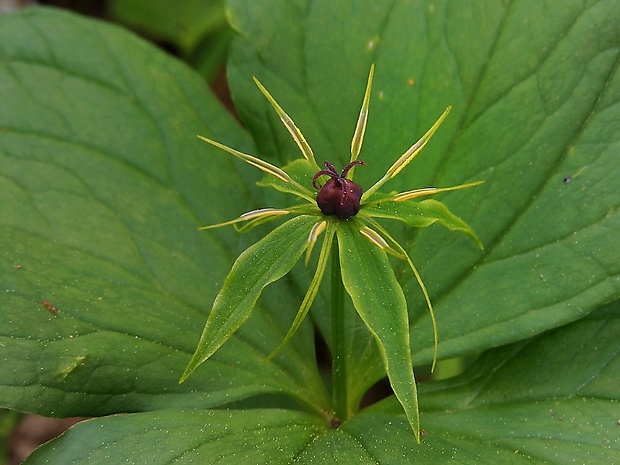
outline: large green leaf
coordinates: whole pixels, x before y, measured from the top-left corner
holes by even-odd
[[[83,422],[63,435],[60,439],[47,444],[29,457],[25,463],[29,464],[48,463],[74,463],[107,464],[111,463],[194,464],[259,464],[291,463],[326,427],[315,417],[308,414],[274,409],[266,410],[256,410],[241,411],[177,411],[169,410],[112,417]]]
[[[416,446],[401,405],[392,399],[354,417],[337,430],[326,432],[324,418],[288,410],[202,411],[260,394],[284,393],[316,405],[327,405],[315,367],[312,334],[306,324],[271,364],[260,363],[287,330],[298,303],[309,271],[267,293],[248,323],[181,387],[176,382],[195,347],[208,310],[236,255],[258,236],[196,231],[197,226],[227,220],[256,206],[284,206],[254,187],[255,173],[192,137],[198,132],[247,153],[258,154],[249,138],[204,89],[204,83],[183,66],[121,30],[45,9],[0,17],[0,281],[5,289],[0,296],[0,398],[1,406],[59,416],[174,409],[92,420],[42,449],[32,460],[64,463],[76,458],[122,456],[137,462],[194,459],[195,446],[237,464],[240,450],[258,463],[319,462],[322,457],[347,463],[400,463],[425,458],[427,463],[478,463],[481,456],[501,457],[497,463],[613,462],[618,454],[617,307],[531,340],[522,340],[579,317],[619,297],[618,264],[618,109],[619,3],[611,1],[541,3],[533,0],[506,2],[258,2],[230,1],[230,17],[239,34],[233,48],[229,71],[238,108],[264,155],[283,162],[299,157],[296,147],[250,79],[255,74],[302,129],[318,158],[344,165],[371,61],[376,63],[375,83],[362,158],[370,164],[356,173],[356,182],[369,187],[450,103],[454,110],[421,155],[385,188],[401,191],[429,185],[446,186],[484,179],[485,185],[441,197],[452,211],[472,225],[486,246],[483,254],[466,238],[432,226],[419,234],[399,229],[392,233],[414,256],[436,304],[442,356],[469,353],[519,339],[523,342],[491,352],[461,377],[421,389],[423,446]],[[352,382],[357,395],[383,374],[379,351],[355,315],[349,321]],[[401,278],[409,304],[415,362],[427,362],[432,358],[432,332],[417,288],[406,269]],[[318,299],[313,316],[329,342],[329,322]],[[179,453],[172,458],[160,455],[167,445]],[[153,427],[157,434],[143,440]]]
[[[536,0],[505,2],[394,1],[333,2],[325,0],[291,2],[230,0],[230,19],[237,33],[228,71],[239,112],[255,135],[261,153],[284,162],[296,157],[298,151],[258,93],[252,92],[250,77],[256,74],[304,133],[320,163],[325,158],[340,166],[348,159],[350,142],[370,65],[375,62],[375,76],[365,143],[360,156],[369,166],[356,171],[356,182],[368,188],[400,154],[428,129],[447,105],[453,106],[450,115],[421,154],[386,188],[400,191],[429,186],[444,187],[481,179],[484,185],[439,196],[453,212],[472,226],[486,247],[483,253],[464,237],[433,227],[417,232],[393,231],[396,238],[404,243],[418,266],[435,304],[440,338],[439,357],[463,354],[519,340],[576,319],[620,296],[620,249],[617,245],[620,197],[615,187],[620,176],[618,124],[620,89],[618,62],[620,54],[620,3],[612,1],[577,1],[542,3]],[[433,354],[432,330],[418,286],[403,265],[402,280],[410,305],[414,362],[430,362]],[[317,323],[329,340],[327,313],[315,312]],[[359,370],[370,366],[365,358]],[[360,339],[359,353],[367,341]]]
[[[182,56],[205,76],[212,78],[219,73],[224,65],[226,53],[232,34],[225,17],[224,0],[212,0],[208,2],[201,0],[179,0],[172,2],[165,0],[110,0],[109,5],[110,13],[119,21],[155,39],[174,45]]]
[[[207,91],[203,80],[188,68],[125,31],[54,10],[34,9],[0,17],[0,283],[0,404],[5,407],[55,416],[92,415],[175,407],[217,406],[261,393],[285,393],[314,404],[325,404],[322,383],[316,369],[311,330],[306,326],[272,364],[261,363],[287,331],[297,307],[282,309],[281,302],[298,298],[284,285],[270,293],[247,327],[181,387],[177,382],[190,358],[219,287],[247,238],[230,233],[197,231],[199,226],[225,220],[262,203],[254,183],[259,175],[194,137],[200,132],[252,152],[250,139]],[[54,316],[42,302],[58,310]]]
[[[426,435],[423,440],[425,447],[413,450],[411,455],[428,463],[446,463],[445,456],[452,457],[454,463],[480,463],[480,457],[493,457],[493,463],[527,464],[536,463],[558,464],[571,463],[616,463],[620,454],[618,379],[620,375],[620,355],[616,338],[620,329],[620,301],[580,321],[535,338],[487,352],[465,375],[446,381],[422,386],[420,390],[423,425]],[[372,416],[377,412],[397,414],[400,406],[391,400],[382,405],[376,405],[371,418],[357,417],[361,426],[374,420],[385,424],[387,431],[375,439],[384,450],[392,450],[402,446],[402,441],[396,440],[390,448],[391,439],[405,434],[407,425],[404,419],[397,425],[390,417]]]
[[[78,424],[57,440],[47,444],[29,458],[26,463],[109,463],[110,458],[131,463],[250,463],[254,464],[321,463],[388,464],[423,463],[432,465],[493,463],[523,465],[580,463],[615,464],[620,453],[620,437],[617,432],[620,409],[617,400],[617,381],[620,376],[620,355],[616,338],[620,330],[620,305],[616,304],[603,312],[595,312],[591,317],[531,340],[487,352],[472,368],[468,374],[448,381],[421,386],[424,433],[421,445],[416,445],[399,403],[391,398],[352,418],[335,431],[327,431],[318,419],[308,414],[283,410],[209,411],[162,411],[91,420]]]
[[[111,0],[110,7],[112,14],[125,23],[144,31],[157,38],[169,41],[176,45],[185,53],[191,52],[208,33],[226,26],[224,0],[213,0],[209,2],[198,0],[178,0],[174,2],[163,0]]]

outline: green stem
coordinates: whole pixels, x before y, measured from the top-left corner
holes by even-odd
[[[344,287],[342,281],[337,240],[333,242],[332,254],[331,302],[332,344],[332,369],[333,401],[336,424],[347,419],[348,415],[347,402],[346,356],[344,305]]]

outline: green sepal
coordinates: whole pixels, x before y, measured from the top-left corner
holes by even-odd
[[[368,240],[360,233],[357,221],[342,221],[337,230],[342,280],[345,288],[350,297],[357,312],[375,339],[388,377],[393,390],[403,408],[418,443],[420,439],[420,432],[417,390],[412,365],[407,305],[403,291],[395,276],[387,255],[382,249],[369,245]]]
[[[299,328],[304,320],[314,301],[317,294],[326,269],[335,233],[335,226],[333,221],[327,222],[325,234],[318,260],[317,268],[295,318],[288,332],[282,341],[274,351],[269,355],[265,361],[269,360],[278,353],[281,348],[285,346]]]
[[[472,228],[464,221],[449,210],[446,205],[439,201],[432,199],[427,199],[422,201],[385,201],[363,205],[360,214],[375,218],[383,218],[401,221],[409,226],[421,228],[429,226],[435,223],[438,223],[451,230],[460,231],[466,234],[477,244],[480,249],[484,249],[484,246]]]
[[[197,367],[205,361],[249,318],[262,291],[266,286],[287,274],[292,268],[306,249],[308,234],[317,217],[304,215],[290,219],[244,251],[235,262],[215,300],[196,350],[179,382],[184,381]]]
[[[313,203],[315,202],[315,194],[309,189],[312,188],[311,181],[316,171],[308,161],[304,159],[298,159],[291,162],[282,168],[291,178],[305,188],[308,187],[304,193],[303,198]],[[286,193],[291,193],[298,196],[302,196],[299,190],[294,186],[289,183],[284,182],[276,177],[267,175],[262,178],[257,184],[262,187],[272,187],[279,191]]]

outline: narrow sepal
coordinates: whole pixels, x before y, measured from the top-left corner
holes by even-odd
[[[437,222],[451,230],[461,231],[466,234],[477,244],[480,249],[484,248],[482,243],[472,228],[464,221],[449,210],[446,205],[439,201],[433,199],[429,199],[418,202],[392,201],[386,199],[380,203],[375,203],[364,205],[363,210],[359,213],[367,217],[390,219],[400,221],[412,227],[427,227]]]
[[[335,226],[333,221],[326,224],[326,230],[325,235],[319,256],[317,267],[315,273],[296,316],[288,332],[278,347],[264,360],[267,361],[274,357],[289,341],[301,325],[311,307],[316,296],[326,269],[329,256],[332,245],[335,232]]]
[[[369,247],[367,239],[361,235],[355,221],[340,222],[337,232],[342,280],[345,288],[350,297],[357,312],[375,339],[388,377],[393,390],[403,408],[418,443],[420,439],[420,430],[417,391],[412,365],[407,307],[403,291],[395,276],[386,253],[378,247]]]
[[[244,251],[235,262],[215,300],[196,350],[182,376],[180,382],[184,381],[196,368],[210,357],[250,316],[260,295],[265,287],[288,273],[306,249],[308,232],[316,221],[316,217],[303,215],[290,219]]]

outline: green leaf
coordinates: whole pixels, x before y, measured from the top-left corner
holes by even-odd
[[[575,320],[620,296],[618,235],[620,228],[620,198],[613,187],[620,176],[618,121],[620,114],[620,76],[618,72],[620,3],[607,1],[542,3],[535,0],[488,3],[436,1],[355,2],[355,9],[345,2],[313,1],[289,3],[230,0],[230,20],[237,33],[228,70],[239,113],[255,136],[260,152],[283,163],[297,156],[296,148],[258,92],[251,91],[251,76],[257,76],[302,130],[319,163],[325,158],[340,166],[346,163],[370,65],[376,64],[364,147],[358,157],[369,164],[356,172],[356,182],[368,189],[410,145],[422,135],[449,104],[453,111],[421,153],[385,189],[399,192],[427,186],[444,187],[474,181],[486,181],[476,188],[442,194],[439,200],[474,229],[485,246],[484,253],[466,243],[466,238],[433,227],[417,232],[395,228],[394,237],[407,249],[429,289],[436,310],[440,336],[439,353],[441,358],[471,353],[532,336]],[[410,306],[411,318],[421,330],[411,333],[415,361],[425,363],[432,361],[432,332],[420,291],[408,273],[398,273]],[[327,313],[315,312],[317,323],[328,340]],[[364,341],[352,351],[362,353]],[[367,358],[358,363],[369,368]]]
[[[318,220],[314,216],[298,216],[289,220],[252,245],[239,256],[225,280],[216,298],[195,352],[181,377],[182,382],[228,340],[232,335],[250,316],[260,295],[265,287],[287,274],[299,259],[308,246],[308,234],[313,224]]]
[[[237,106],[259,149],[204,89],[204,83],[183,66],[119,29],[44,9],[0,16],[0,280],[7,290],[0,295],[0,396],[3,406],[53,415],[93,415],[169,408],[189,410],[170,419],[170,430],[194,414],[205,413],[174,437],[193,440],[211,420],[223,432],[233,421],[195,410],[227,404],[261,394],[283,393],[318,408],[328,406],[316,368],[311,325],[304,325],[272,364],[259,363],[285,334],[295,309],[281,303],[300,301],[308,271],[301,271],[277,289],[268,288],[251,319],[185,385],[177,386],[179,372],[191,354],[209,306],[235,257],[256,237],[196,231],[196,227],[223,221],[263,206],[282,207],[272,195],[254,187],[257,175],[193,138],[200,133],[247,153],[268,155],[273,163],[297,159],[299,151],[251,80],[256,75],[299,126],[320,162],[326,158],[340,166],[346,163],[370,63],[377,63],[364,149],[360,156],[369,166],[356,172],[356,182],[367,188],[452,104],[451,115],[416,160],[385,187],[400,191],[431,185],[440,187],[484,179],[484,186],[441,196],[440,200],[479,233],[487,249],[481,253],[459,236],[435,227],[415,232],[396,227],[393,234],[411,254],[436,302],[443,357],[480,351],[516,340],[524,342],[492,352],[460,378],[426,387],[421,397],[425,446],[416,446],[400,404],[394,400],[368,410],[316,440],[313,433],[325,419],[286,412],[283,429],[243,436],[248,422],[238,427],[235,448],[266,440],[265,461],[273,464],[274,446],[290,436],[300,462],[390,463],[455,461],[477,463],[486,454],[498,463],[613,462],[617,454],[617,323],[608,316],[593,327],[591,318],[548,332],[620,298],[618,232],[618,148],[620,4],[608,1],[542,3],[532,0],[490,3],[454,2],[346,2],[309,1],[283,2],[230,0],[230,19],[238,32],[228,69]],[[350,365],[356,395],[384,375],[379,354],[356,316],[350,318]],[[432,359],[432,333],[417,286],[398,271],[408,299],[416,364]],[[137,414],[93,421],[114,421],[122,432],[114,440],[99,442],[91,430],[77,440],[108,459],[118,438],[131,441],[121,426]],[[154,413],[135,429],[130,461],[159,450],[140,440],[156,419]],[[322,314],[320,295],[312,313],[329,343],[329,320]],[[72,439],[61,446],[70,454],[81,453]],[[257,423],[274,414],[275,410],[253,416]],[[41,303],[46,299],[58,310],[55,316]]]
[[[527,464],[534,463],[562,464],[569,463],[614,463],[620,453],[618,426],[620,410],[617,400],[617,380],[620,375],[620,356],[616,337],[620,329],[620,306],[617,302],[580,321],[529,340],[486,352],[464,375],[446,381],[422,385],[420,390],[424,447],[411,451],[411,456],[426,463],[445,463],[445,453],[465,463],[476,463],[480,456],[493,457],[493,463]],[[406,434],[407,424],[404,418],[397,424],[390,415],[398,414],[400,406],[392,400],[371,409],[370,416],[361,415],[355,419],[361,425],[377,424],[376,441],[382,450],[392,451],[403,444],[398,439]],[[383,431],[379,424],[386,425]]]
[[[223,0],[215,0],[206,4],[198,0],[183,0],[172,3],[162,0],[112,0],[110,5],[112,13],[123,22],[147,31],[151,34],[170,41],[179,46],[184,52],[188,52],[195,48],[200,40],[208,33],[226,24]]]
[[[350,297],[357,312],[374,337],[379,349],[384,366],[392,387],[405,412],[415,436],[419,441],[419,425],[418,402],[409,344],[409,331],[407,305],[401,288],[397,281],[385,252],[369,243],[360,233],[355,222],[341,221],[338,226],[337,232],[342,279],[345,288]]]
[[[257,464],[291,463],[327,426],[317,417],[305,413],[273,409],[253,409],[249,410],[215,411],[185,411],[165,410],[158,412],[125,415],[85,421],[66,432],[62,437],[43,446],[30,456],[24,463],[30,465],[46,463],[109,464],[111,459],[117,463],[142,463],[165,464],[173,463],[236,464],[242,463]]]
[[[392,397],[347,420],[338,430],[327,430],[325,421],[309,414],[275,409],[200,411],[162,411],[89,420],[78,424],[61,437],[42,446],[24,463],[109,463],[110,455],[121,461],[148,463],[211,463],[217,459],[221,463],[322,463],[389,464],[406,463],[445,464],[448,456],[456,463],[480,463],[480,456],[493,457],[493,463],[514,465],[584,463],[614,463],[620,451],[620,441],[617,433],[620,410],[617,400],[617,381],[620,376],[620,357],[616,338],[620,330],[620,304],[616,303],[583,320],[527,341],[488,351],[471,368],[467,374],[446,381],[422,384],[420,390],[424,434],[421,445],[416,444],[400,404]]]
[[[226,53],[231,39],[231,31],[226,21],[224,0],[214,0],[207,2],[200,0],[179,0],[172,2],[165,0],[111,0],[109,7],[110,13],[118,21],[154,39],[176,47],[180,55],[210,80],[220,73],[225,64]]]
[[[219,288],[244,242],[257,236],[239,236],[231,231],[201,232],[197,227],[222,221],[262,204],[256,170],[199,141],[194,135],[205,134],[253,154],[252,140],[207,90],[202,78],[187,67],[121,29],[56,10],[35,8],[0,16],[0,206],[0,283],[0,406],[50,416],[101,415],[168,408],[202,408],[219,406],[257,395],[284,394],[318,410],[330,404],[316,366],[311,326],[304,324],[273,364],[261,363],[287,331],[297,306],[281,303],[302,300],[294,286],[281,286],[267,294],[246,326],[184,385],[177,382],[193,351]],[[42,303],[46,300],[58,310],[54,316]]]

